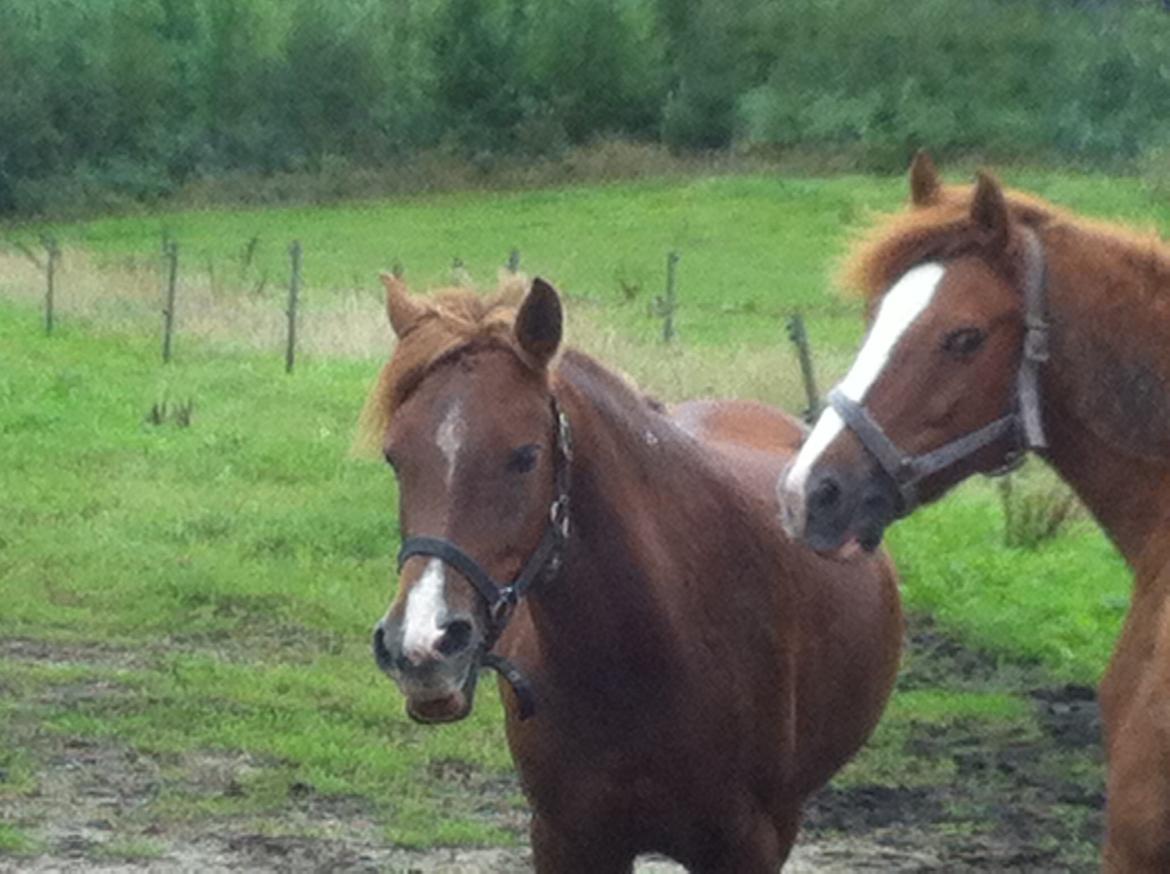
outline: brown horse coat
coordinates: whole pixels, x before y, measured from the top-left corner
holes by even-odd
[[[427,309],[426,342],[441,353],[430,356],[406,331],[375,397],[376,426],[394,436],[399,456],[416,429],[389,420],[400,416],[432,421],[409,401],[414,391],[452,398],[472,382],[515,393],[551,391],[572,425],[572,535],[559,573],[523,602],[496,649],[524,672],[536,694],[536,716],[521,722],[511,688],[502,683],[511,751],[533,811],[532,842],[538,872],[627,872],[636,854],[660,851],[701,872],[772,872],[786,858],[798,829],[801,803],[854,753],[873,729],[890,691],[897,664],[902,626],[894,573],[885,555],[848,566],[828,561],[789,541],[779,527],[773,483],[802,435],[790,417],[759,404],[732,402],[685,403],[668,414],[583,352],[566,351],[545,368],[517,327],[518,338],[487,326],[501,311],[489,306],[470,322],[445,317],[442,304]],[[419,577],[406,564],[390,621]],[[486,559],[491,549],[463,532],[460,547]],[[404,514],[415,498],[404,493]]]

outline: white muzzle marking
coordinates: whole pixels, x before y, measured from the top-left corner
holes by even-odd
[[[445,596],[445,567],[439,559],[433,557],[426,566],[423,573],[408,595],[403,622],[403,653],[414,665],[436,656],[436,646],[443,635],[441,624],[448,611]]]

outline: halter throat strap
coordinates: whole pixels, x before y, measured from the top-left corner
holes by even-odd
[[[917,455],[905,455],[887,435],[863,404],[847,396],[838,387],[829,393],[828,402],[895,484],[902,502],[899,515],[908,515],[919,503],[918,487],[921,482],[1007,436],[1016,435],[1016,446],[1008,452],[1004,465],[991,475],[1008,473],[1022,462],[1023,450],[1047,448],[1041,413],[1040,368],[1049,358],[1049,323],[1045,306],[1046,264],[1042,243],[1034,230],[1023,226],[1020,230],[1025,247],[1025,266],[1022,284],[1025,330],[1021,362],[1017,375],[1017,409],[991,423],[928,452]]]
[[[569,494],[572,454],[571,432],[568,420],[554,397],[549,397],[555,430],[554,449],[554,496],[542,538],[515,578],[509,584],[500,584],[473,558],[457,545],[443,538],[424,536],[409,537],[402,542],[398,557],[399,572],[409,558],[422,555],[435,558],[452,567],[467,579],[487,607],[488,627],[481,648],[480,661],[483,666],[496,670],[513,687],[519,703],[521,721],[535,713],[535,700],[530,686],[520,671],[507,660],[491,651],[507,626],[516,607],[536,583],[550,579],[558,573],[563,563],[563,553],[570,533]]]

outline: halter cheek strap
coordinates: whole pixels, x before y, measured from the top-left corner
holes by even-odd
[[[434,557],[455,569],[467,579],[487,607],[488,627],[480,651],[480,664],[496,671],[511,685],[519,703],[519,718],[524,721],[535,713],[535,700],[531,686],[520,671],[509,661],[491,651],[501,636],[519,603],[536,583],[554,577],[563,563],[563,553],[570,533],[569,504],[570,469],[572,457],[571,433],[568,420],[553,397],[550,401],[556,433],[554,444],[554,498],[549,511],[549,519],[540,542],[525,563],[517,577],[507,584],[501,585],[473,558],[451,541],[432,536],[414,536],[403,540],[398,556],[399,571],[409,558],[420,555]]]
[[[1025,334],[1020,367],[1017,374],[1017,409],[983,427],[920,455],[905,455],[893,442],[863,404],[848,397],[838,388],[829,393],[828,403],[895,483],[902,501],[901,515],[908,515],[919,503],[918,488],[922,481],[1008,436],[1016,435],[1015,447],[1007,453],[1004,465],[990,475],[1008,473],[1022,462],[1024,450],[1045,448],[1047,444],[1042,422],[1039,375],[1041,365],[1049,360],[1049,327],[1044,300],[1046,265],[1042,244],[1034,231],[1024,226],[1021,230],[1026,249],[1026,260],[1023,284]]]
[[[1029,228],[1022,228],[1027,257],[1023,288],[1025,303],[1025,334],[1022,359],[1017,381],[1019,410],[1026,446],[1031,449],[1042,449],[1048,446],[1042,420],[1040,394],[1040,367],[1050,360],[1050,326],[1044,296],[1046,284],[1046,261],[1040,237]]]

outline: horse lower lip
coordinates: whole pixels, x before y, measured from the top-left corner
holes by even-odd
[[[461,691],[445,697],[418,702],[407,702],[407,713],[416,720],[427,723],[453,721],[464,717],[468,710],[466,697]]]
[[[860,557],[864,551],[864,546],[857,537],[851,537],[832,552],[831,557],[839,561],[852,561]]]

